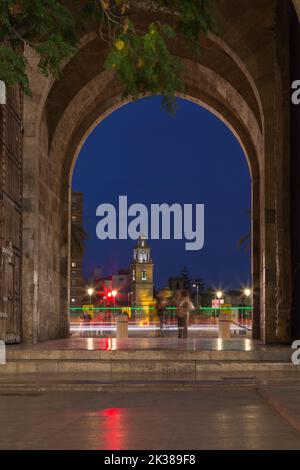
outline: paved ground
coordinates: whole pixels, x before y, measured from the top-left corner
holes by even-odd
[[[262,392],[255,388],[231,388],[201,389],[194,391],[165,391],[149,392],[145,390],[138,392],[59,392],[7,394],[0,391],[0,449],[103,449],[107,450],[138,449],[278,449],[300,449],[300,434],[268,400],[268,384]],[[298,413],[300,406],[300,385],[294,384],[291,392],[290,384],[278,383],[272,384],[271,391],[277,390],[276,400],[280,400],[283,407],[290,403]]]
[[[167,374],[150,375],[146,372],[135,377],[131,374],[125,377],[93,371],[68,374],[41,374],[38,367],[36,374],[4,374],[4,369],[0,376],[0,449],[96,449],[115,450],[138,449],[172,449],[176,450],[201,449],[300,449],[300,377],[296,371],[277,372],[270,367],[270,371],[226,370],[228,359],[215,373],[202,371],[196,381],[184,376],[179,379]],[[7,349],[22,357],[34,350],[37,355],[65,354],[65,350],[80,356],[88,351],[95,355],[98,351],[117,351],[112,354],[122,354],[127,351],[136,351],[149,356],[155,350],[160,350],[159,354],[176,354],[176,349],[187,355],[194,351],[220,351],[224,354],[243,354],[247,351],[254,351],[254,355],[261,353],[275,355],[290,354],[290,348],[266,347],[258,342],[247,339],[224,340],[204,338],[181,340],[174,338],[152,338],[120,340],[109,339],[78,338],[41,343],[35,347],[12,346]]]
[[[106,338],[76,338],[53,340],[39,343],[35,346],[13,345],[7,347],[12,350],[18,349],[69,350],[162,350],[195,351],[209,351],[213,350],[220,351],[251,351],[287,349],[286,347],[274,346],[264,346],[261,342],[250,339],[240,338],[224,339],[202,337],[198,338],[178,339],[177,337],[154,337],[152,338],[130,338],[126,339]]]

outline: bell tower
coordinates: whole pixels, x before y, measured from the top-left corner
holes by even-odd
[[[153,263],[151,257],[151,250],[144,236],[140,236],[133,251],[133,261],[131,267],[131,276],[133,297],[132,300],[134,306],[149,308],[153,303]]]

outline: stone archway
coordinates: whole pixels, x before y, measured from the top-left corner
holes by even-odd
[[[70,104],[65,113],[54,135],[52,147],[50,151],[50,159],[60,161],[63,157],[63,179],[64,183],[62,189],[66,212],[64,216],[63,225],[67,226],[70,220],[69,213],[72,170],[78,154],[90,131],[109,114],[113,112],[125,103],[112,76],[105,73],[95,78],[92,83],[87,84]],[[253,195],[252,199],[253,209],[253,232],[255,241],[260,239],[259,214],[260,187],[259,189],[260,171],[259,158],[261,154],[262,136],[251,110],[229,84],[224,82],[220,83],[220,95],[225,96],[227,92],[232,103],[232,111],[228,109],[229,101],[226,108],[216,97],[212,98],[207,90],[192,86],[195,80],[202,84],[206,82],[205,75],[210,72],[206,69],[201,70],[199,65],[199,69],[189,73],[189,80],[186,84],[186,93],[183,97],[201,105],[216,115],[228,125],[239,141],[247,157],[252,181]],[[255,327],[259,330],[260,295],[259,274],[259,265],[260,261],[259,250],[255,250],[253,254],[253,279],[255,287]],[[116,85],[116,94],[106,102],[102,92],[104,82],[106,82],[104,89],[104,95],[107,89],[113,89]],[[238,121],[233,114],[234,108],[235,111],[244,109],[242,119],[243,123]],[[95,90],[88,101],[83,98],[91,87]],[[248,135],[245,129],[246,122],[252,122],[251,130]],[[74,116],[85,116],[84,120],[79,122]],[[63,246],[63,253],[67,252],[67,246]],[[218,77],[213,78],[216,82]]]
[[[286,17],[284,6],[278,7],[276,0],[239,1],[238,8],[235,0],[221,0],[219,7],[219,36],[203,37],[201,56],[197,60],[179,40],[173,45],[174,51],[187,65],[185,97],[203,105],[220,117],[235,133],[247,155],[252,178],[253,236],[253,272],[255,320],[253,337],[260,338],[266,343],[285,342],[290,339],[290,307],[289,236],[284,202],[287,196],[288,164],[284,159],[287,130],[281,92],[285,85],[285,57],[279,54],[285,37],[278,37]],[[80,51],[65,67],[63,79],[53,83],[36,73],[34,57],[31,58],[31,86],[34,96],[25,100],[24,174],[25,186],[23,285],[23,333],[25,341],[32,342],[61,337],[68,335],[68,319],[67,315],[69,299],[68,271],[70,226],[69,219],[70,175],[73,163],[84,140],[93,127],[110,112],[122,105],[122,88],[110,73],[101,70],[105,54],[104,47],[97,35],[92,31],[82,39]],[[153,15],[143,12],[136,22],[150,21]],[[273,35],[272,28],[278,29],[278,35]]]
[[[293,0],[294,7],[297,13],[299,20],[300,22],[300,0]]]

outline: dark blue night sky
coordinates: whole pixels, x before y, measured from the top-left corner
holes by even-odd
[[[73,175],[73,190],[84,192],[84,225],[89,236],[84,261],[84,275],[90,277],[94,267],[101,266],[105,275],[111,274],[119,269],[130,265],[134,240],[99,241],[96,236],[96,207],[103,202],[117,205],[119,195],[127,195],[129,204],[142,203],[149,207],[151,203],[205,203],[205,246],[201,252],[185,252],[184,241],[150,241],[155,268],[155,284],[157,288],[166,286],[168,277],[178,275],[185,264],[194,278],[203,278],[208,286],[218,288],[239,287],[250,283],[250,258],[244,249],[238,247],[239,239],[250,231],[250,221],[247,212],[251,204],[251,186],[249,170],[243,151],[231,131],[216,117],[196,104],[180,99],[175,118],[161,110],[160,97],[140,100],[127,105],[114,112],[95,128],[85,143],[78,158]]]

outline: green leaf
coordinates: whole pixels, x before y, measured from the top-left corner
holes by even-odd
[[[30,94],[29,86],[28,82],[28,78],[26,74],[26,67],[27,63],[26,60],[21,52],[14,51],[13,49],[7,46],[0,46],[0,80],[4,81],[8,86],[13,85],[18,82],[21,83],[24,89],[25,93]]]
[[[22,54],[24,43],[28,43],[40,56],[39,68],[44,75],[59,78],[65,62],[75,54],[78,34],[86,19],[100,23],[105,22],[104,33],[112,44],[105,63],[105,69],[114,70],[124,86],[124,96],[130,95],[136,97],[146,93],[163,95],[162,105],[168,112],[174,112],[176,103],[175,95],[184,90],[183,80],[184,64],[170,53],[169,42],[178,35],[182,35],[198,48],[200,31],[206,33],[213,28],[213,0],[146,0],[149,6],[159,11],[174,13],[175,24],[151,23],[145,32],[136,31],[134,25],[130,19],[130,10],[124,14],[122,10],[123,1],[111,1],[110,8],[103,9],[100,0],[74,0],[71,11],[63,0],[0,0],[0,41],[1,45],[0,56],[0,77],[8,86],[18,82],[21,83],[26,93],[30,93],[26,71],[26,61]],[[114,39],[121,40],[125,47],[117,47]],[[133,0],[127,0],[129,5]]]

